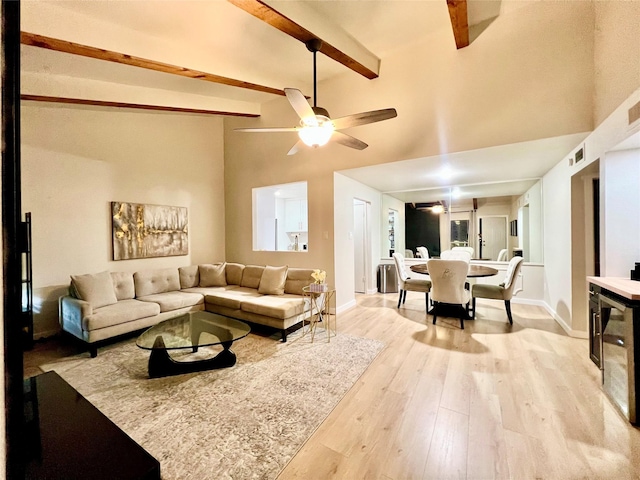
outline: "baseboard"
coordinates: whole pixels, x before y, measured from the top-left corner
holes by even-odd
[[[550,307],[546,302],[542,302],[544,308],[565,331],[570,337],[584,339],[590,338],[588,332],[584,331],[573,330],[557,313],[557,312]]]
[[[33,334],[34,340],[38,340],[54,336],[60,333],[61,329],[56,329],[54,330],[48,330],[36,332]]]
[[[357,303],[355,299],[352,300],[344,304],[337,307],[337,313],[339,314],[347,311],[351,309],[356,307]]]

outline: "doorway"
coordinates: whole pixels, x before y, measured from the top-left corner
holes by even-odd
[[[479,241],[478,258],[492,260],[497,260],[500,250],[507,248],[507,216],[486,216],[484,217],[479,217]]]
[[[600,161],[597,159],[571,177],[571,304],[572,329],[588,331],[588,288],[586,277],[600,274],[600,214],[601,204],[599,175],[600,177]]]
[[[368,204],[362,200],[354,199],[353,206],[354,219],[353,232],[354,264],[354,291],[357,293],[366,293],[367,287],[367,259],[368,245],[367,224],[368,226],[367,218]]]

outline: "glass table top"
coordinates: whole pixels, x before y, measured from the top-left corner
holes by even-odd
[[[197,311],[184,314],[161,322],[147,330],[139,336],[136,342],[137,346],[144,349],[153,349],[157,337],[162,336],[166,350],[174,350],[215,345],[235,341],[244,337],[250,333],[250,327],[246,323],[224,316],[204,311]]]

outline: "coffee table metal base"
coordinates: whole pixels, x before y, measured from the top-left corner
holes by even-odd
[[[227,368],[236,365],[236,354],[229,349],[233,342],[224,342],[220,345],[224,348],[219,354],[212,358],[194,361],[179,362],[172,359],[167,350],[162,336],[158,336],[155,341],[149,358],[148,371],[150,378],[155,378],[222,368]],[[193,352],[197,351],[197,347],[193,347]]]

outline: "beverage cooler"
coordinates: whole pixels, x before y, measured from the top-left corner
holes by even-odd
[[[595,364],[599,358],[602,373],[603,389],[607,395],[624,416],[633,424],[637,424],[638,398],[635,384],[640,377],[639,367],[640,363],[640,340],[637,336],[640,332],[640,302],[628,300],[607,290],[603,289],[596,294],[599,307],[599,315],[594,313],[594,294],[592,289],[590,308],[592,325],[590,325],[591,357]]]

